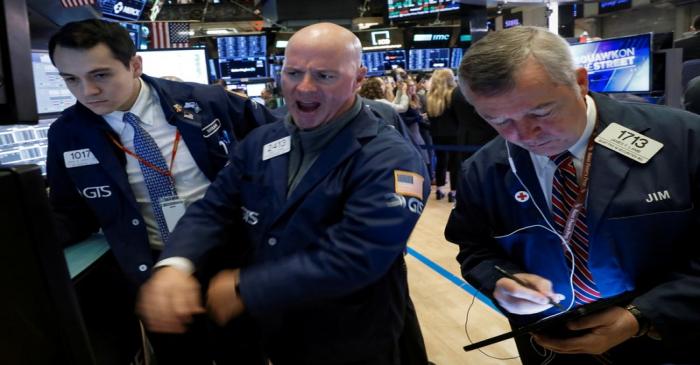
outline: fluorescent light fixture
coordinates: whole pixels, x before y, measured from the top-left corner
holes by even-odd
[[[390,45],[373,46],[369,46],[361,48],[366,51],[373,50],[385,49],[389,49],[402,48],[402,45],[400,44],[388,44]]]
[[[368,29],[371,27],[380,24],[377,22],[369,22],[367,23],[359,23],[357,24],[358,30],[363,30]]]
[[[286,48],[288,43],[288,40],[277,40],[276,43],[276,48]]]
[[[227,29],[207,29],[206,32],[207,35],[222,35],[231,33],[231,31]]]

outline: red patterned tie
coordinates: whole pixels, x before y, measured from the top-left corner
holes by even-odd
[[[554,227],[563,235],[569,213],[576,202],[579,190],[576,173],[571,154],[567,151],[559,155],[550,158],[558,166],[553,178],[552,195],[552,212],[554,220]],[[586,213],[585,207],[582,207],[577,217],[572,235],[568,243],[575,256],[574,265],[573,285],[575,290],[576,304],[589,303],[601,298],[588,267],[589,247],[587,226],[585,221]],[[572,258],[568,249],[564,248],[564,253],[570,266],[572,263]]]

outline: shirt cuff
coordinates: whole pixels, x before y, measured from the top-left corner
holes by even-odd
[[[195,272],[193,263],[189,259],[182,257],[171,257],[162,260],[156,263],[153,268],[156,268],[168,266],[173,267],[190,275]]]

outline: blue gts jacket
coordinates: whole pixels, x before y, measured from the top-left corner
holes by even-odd
[[[50,202],[56,218],[58,235],[63,243],[75,242],[102,228],[110,247],[122,269],[133,283],[138,285],[148,278],[154,261],[143,219],[138,208],[125,171],[126,161],[125,154],[110,141],[109,134],[119,138],[103,118],[80,104],[67,108],[51,126],[48,135],[47,174],[50,191]],[[143,75],[142,79],[151,86],[158,95],[167,121],[178,128],[198,167],[209,180],[213,180],[217,174],[229,161],[227,151],[231,151],[238,141],[254,128],[272,118],[264,108],[253,102],[227,92],[222,87],[169,81]],[[63,158],[65,152],[89,149],[99,163],[90,165],[67,168]],[[185,108],[179,111],[174,107],[176,103]],[[191,114],[192,119],[184,118],[184,113]]]
[[[287,198],[289,152],[263,160],[263,151],[272,143],[288,137],[289,133],[281,121],[255,129],[239,146],[232,156],[232,161],[212,184],[203,199],[192,205],[177,226],[161,258],[176,256],[188,257],[197,267],[218,244],[250,247],[250,258],[241,271],[240,292],[247,310],[260,324],[272,361],[294,364],[328,364],[338,360],[361,362],[368,357],[395,348],[403,323],[407,294],[407,283],[402,255],[408,238],[420,215],[430,187],[427,172],[417,151],[391,127],[376,119],[366,107],[328,143],[291,195]]]

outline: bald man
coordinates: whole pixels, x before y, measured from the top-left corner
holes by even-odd
[[[157,332],[183,332],[194,314],[204,311],[198,295],[200,287],[191,271],[199,269],[210,252],[221,246],[232,246],[248,253],[244,266],[220,272],[209,284],[207,296],[207,310],[221,325],[246,312],[259,324],[267,353],[274,364],[399,364],[399,338],[404,326],[408,295],[403,253],[408,238],[421,213],[429,191],[429,179],[417,151],[392,128],[372,114],[354,93],[367,71],[361,64],[361,44],[349,30],[329,23],[320,23],[301,29],[289,40],[282,72],[282,87],[289,113],[284,121],[260,127],[241,143],[232,156],[232,162],[212,184],[204,198],[190,207],[175,229],[161,259],[160,268],[142,289],[138,309],[148,327]]]

